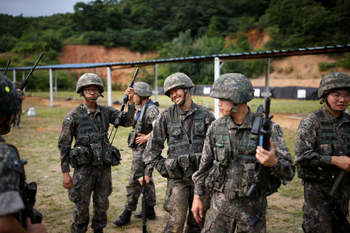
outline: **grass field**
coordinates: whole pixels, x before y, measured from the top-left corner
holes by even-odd
[[[60,157],[57,145],[62,123],[65,116],[72,107],[63,105],[51,108],[46,101],[38,101],[28,97],[23,103],[23,111],[34,106],[37,117],[29,117],[23,114],[20,129],[12,128],[11,132],[4,136],[5,140],[17,147],[22,158],[26,158],[29,163],[25,166],[28,183],[35,180],[38,184],[38,190],[36,208],[42,212],[44,216],[43,222],[49,232],[69,232],[73,205],[68,199],[67,192],[62,186],[62,176],[60,168]],[[268,198],[269,202],[267,232],[301,232],[303,193],[300,179],[296,178],[286,186],[282,186],[279,191]],[[110,197],[110,207],[108,211],[108,222],[105,232],[142,232],[142,221],[133,217],[130,223],[123,227],[117,228],[112,224],[113,220],[123,212],[126,199],[126,187],[129,177],[132,157],[131,150],[127,146],[126,140],[131,128],[119,127],[114,144],[117,148],[122,149],[122,164],[112,168],[113,192]],[[161,177],[157,171],[153,173],[156,186],[157,202],[156,209],[157,219],[147,222],[149,232],[162,232],[166,223],[168,215],[163,208],[163,203],[166,187],[166,179]],[[294,114],[313,111],[321,106],[316,101],[272,100],[271,113],[290,113]],[[296,132],[284,128],[284,133],[287,144],[294,158],[294,147]],[[193,96],[194,102],[204,104],[209,102],[209,107],[213,109],[213,98]],[[79,98],[77,94],[70,92],[59,92],[58,97],[63,99],[75,96]],[[162,107],[166,107],[171,104],[167,96],[158,96]],[[254,111],[263,100],[255,100],[249,103]],[[113,93],[113,99],[122,99],[123,92]],[[48,93],[41,92],[32,94],[45,98],[49,97]],[[166,156],[165,149],[162,156]],[[103,100],[99,103],[106,104]],[[142,209],[139,204],[138,210]],[[88,232],[92,232],[91,227]]]

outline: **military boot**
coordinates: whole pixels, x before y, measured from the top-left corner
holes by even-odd
[[[154,206],[147,206],[146,210],[147,218],[152,220],[156,219],[156,215],[154,210]],[[142,218],[142,212],[138,212],[134,214],[134,217],[138,218]]]
[[[118,226],[122,226],[126,224],[130,221],[131,215],[131,211],[129,211],[125,209],[121,216],[113,221],[113,225],[114,224]]]

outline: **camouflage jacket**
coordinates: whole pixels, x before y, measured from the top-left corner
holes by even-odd
[[[69,154],[71,147],[72,142],[74,136],[75,140],[79,132],[81,118],[79,115],[79,109],[87,111],[87,114],[93,124],[96,132],[100,133],[99,129],[101,125],[101,109],[105,107],[105,112],[107,112],[108,123],[115,124],[115,121],[118,116],[120,111],[111,106],[97,105],[96,113],[92,110],[84,103],[79,106],[68,113],[65,118],[62,125],[62,130],[59,138],[58,145],[58,149],[60,150],[61,168],[62,173],[70,171],[69,165],[70,159]],[[121,121],[121,125],[125,127],[131,127],[133,122],[133,117],[135,110],[134,106],[130,105],[127,112],[125,117],[126,121]]]
[[[20,177],[24,172],[21,163],[18,151],[15,147],[5,143],[4,137],[0,136],[0,216],[4,216],[9,214],[13,214],[19,211],[24,208],[24,204],[21,197],[19,192],[20,186]]]
[[[134,128],[137,126],[138,121],[141,123],[140,128],[138,133],[148,134],[152,131],[153,127],[153,123],[157,118],[159,114],[159,112],[158,108],[155,104],[151,104],[153,103],[151,99],[147,102],[137,110],[134,116],[134,124],[133,122]],[[146,108],[146,112],[143,113],[143,112]],[[142,115],[142,120],[141,118]]]
[[[254,180],[254,167],[256,159],[254,155],[247,154],[246,149],[248,144],[249,138],[254,121],[254,113],[250,110],[244,122],[241,126],[236,125],[231,117],[224,117],[214,121],[207,132],[207,136],[204,143],[204,147],[199,170],[194,174],[192,178],[195,184],[194,194],[202,197],[205,193],[205,182],[208,174],[212,169],[220,168],[220,164],[224,165],[223,173],[221,177],[221,191],[214,192],[213,199],[216,193],[225,193],[224,199],[213,200],[217,206],[230,206],[231,200],[227,196],[231,196],[231,199],[238,200],[238,198],[246,198],[245,195]],[[295,170],[293,160],[284,140],[282,129],[277,124],[273,123],[271,137],[271,141],[275,148],[275,154],[280,164],[277,168],[272,171],[268,170],[271,175],[281,179],[289,181],[293,179]],[[217,133],[218,125],[221,121],[225,121],[227,125],[231,142],[229,142],[231,155],[221,155],[218,148],[223,146],[217,139],[216,135]],[[219,161],[215,158],[218,152],[219,156],[227,157],[227,162]],[[234,189],[230,190],[232,182]],[[226,195],[232,193],[233,195]]]
[[[350,156],[350,118],[348,114],[342,113],[338,119],[326,109],[325,105],[322,108],[310,114],[303,119],[299,125],[298,132],[295,144],[295,155],[296,163],[298,166],[298,177],[305,179],[310,179],[314,181],[319,181],[332,184],[340,170],[339,168],[330,164],[332,156],[337,155],[337,156],[346,155]],[[317,115],[318,115],[322,115],[321,123]]]
[[[199,106],[192,102],[190,110],[186,111],[182,110],[179,106],[175,104],[167,108],[160,113],[154,125],[152,133],[149,139],[144,153],[143,158],[146,164],[146,168],[145,175],[151,176],[154,167],[157,161],[162,158],[161,153],[164,147],[165,140],[167,140],[168,146],[174,142],[169,141],[171,133],[171,125],[173,121],[171,116],[171,112],[177,112],[180,117],[182,127],[183,127],[187,134],[188,138],[191,138],[191,131],[196,111],[198,111]],[[204,132],[208,129],[210,125],[215,119],[215,118],[211,112],[205,109],[203,118],[204,122]],[[169,149],[167,153],[169,156]]]

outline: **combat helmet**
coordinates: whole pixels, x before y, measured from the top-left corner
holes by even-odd
[[[150,97],[152,94],[152,90],[151,86],[148,83],[144,82],[137,82],[136,84],[135,82],[133,89],[134,87],[134,93],[141,97]]]
[[[103,93],[104,91],[104,86],[101,79],[100,78],[97,74],[91,73],[84,73],[79,79],[77,83],[76,90],[77,93],[81,93],[81,91],[83,88],[87,86],[94,85],[98,86],[99,88],[100,93]]]
[[[230,101],[237,105],[242,103],[246,103],[250,101],[254,98],[254,90],[252,85],[249,79],[245,75],[238,73],[228,73],[220,76],[214,83],[211,91],[209,96],[213,98],[222,99]]]
[[[325,96],[331,92],[336,89],[342,89],[340,88],[349,89],[350,91],[350,76],[343,72],[334,72],[326,75],[322,78],[318,91],[318,98],[325,98]]]
[[[194,85],[192,81],[186,74],[178,72],[173,74],[168,77],[167,78],[164,83],[164,92],[169,98],[170,96],[170,91],[174,89],[178,89],[181,88],[185,89],[194,87]]]
[[[21,100],[20,94],[17,90],[14,85],[6,76],[1,73],[0,74],[0,117],[5,117],[10,116],[16,113],[20,110]]]

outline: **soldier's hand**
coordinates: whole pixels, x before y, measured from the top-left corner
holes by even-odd
[[[67,189],[71,189],[73,186],[73,182],[72,178],[69,173],[70,172],[64,172],[63,175],[63,187]]]
[[[139,136],[137,138],[136,136],[135,142],[138,146],[143,145],[141,144],[147,143],[147,142],[149,138],[149,133],[148,135],[140,133],[136,134]]]
[[[332,156],[330,163],[331,164],[336,166],[343,170],[346,170],[344,171],[349,172],[350,170],[350,158],[346,156]]]
[[[131,104],[135,103],[133,101],[134,89],[130,87],[127,88],[129,89],[126,89],[124,94],[127,95],[128,95],[129,101],[130,105]]]
[[[145,175],[145,180],[146,184],[145,187],[147,187],[150,182],[151,178],[150,177]],[[143,186],[143,177],[140,177],[138,180],[141,186]]]
[[[257,147],[256,152],[256,157],[257,159],[263,166],[268,167],[272,167],[278,163],[278,160],[275,155],[275,149],[270,139],[270,150],[268,151],[263,148],[264,147],[259,146]]]
[[[32,224],[29,217],[27,217],[26,220],[26,227],[28,232],[33,233],[47,233],[46,229],[45,228],[42,224]]]
[[[195,219],[197,223],[200,223],[202,221],[203,215],[203,205],[199,195],[194,195],[191,211],[192,212]]]
[[[22,90],[18,89],[16,89],[20,92],[21,100],[24,100],[25,99],[25,95],[24,97]]]

